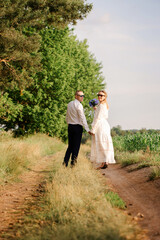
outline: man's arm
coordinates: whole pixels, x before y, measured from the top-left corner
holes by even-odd
[[[90,132],[86,119],[84,112],[83,107],[80,103],[78,107],[78,109],[77,107],[79,117],[82,124],[87,132],[90,134],[89,132]]]
[[[68,123],[68,106],[67,106],[66,119],[67,125]]]

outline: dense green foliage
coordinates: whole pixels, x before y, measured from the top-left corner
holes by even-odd
[[[87,4],[85,0],[55,0],[24,0],[1,0],[0,7],[0,90],[5,91],[7,87],[12,87],[17,86],[21,87],[21,89],[29,85],[33,80],[34,76],[41,66],[40,63],[41,59],[38,50],[40,46],[39,42],[40,40],[40,36],[38,31],[28,32],[25,31],[26,28],[31,27],[39,30],[41,29],[45,29],[46,26],[59,27],[64,27],[71,23],[75,24],[78,19],[83,19],[92,8],[92,4]]]
[[[103,78],[101,72],[101,64],[97,63],[93,55],[89,53],[86,41],[79,42],[69,29],[61,30],[46,28],[39,32],[41,39],[41,46],[39,52],[42,59],[41,63],[42,65],[42,70],[35,75],[34,83],[22,91],[17,87],[13,89],[7,89],[7,93],[5,97],[10,101],[3,102],[3,109],[7,110],[6,113],[1,113],[1,124],[5,124],[7,130],[18,126],[17,133],[21,134],[37,132],[45,132],[52,136],[57,136],[65,140],[67,136],[67,126],[65,120],[66,111],[68,102],[74,99],[75,90],[79,89],[83,90],[85,94],[84,106],[86,115],[89,116],[90,112],[89,102],[103,86]],[[32,28],[27,31],[33,31]]]

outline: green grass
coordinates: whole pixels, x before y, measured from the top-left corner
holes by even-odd
[[[140,162],[138,166],[137,165],[136,169],[139,170],[143,168],[150,167],[152,165],[150,163],[144,162]]]
[[[120,209],[126,209],[126,205],[124,201],[121,199],[117,193],[110,191],[108,191],[105,195],[107,201],[109,201],[111,203],[112,207],[116,207]]]
[[[158,178],[160,178],[160,166],[154,166],[151,168],[151,172],[149,176],[149,180],[154,180]]]
[[[143,153],[142,152],[142,151],[137,152],[137,151],[133,153],[127,152],[123,152],[115,151],[115,157],[118,163],[120,163],[122,167],[125,167],[139,162]]]

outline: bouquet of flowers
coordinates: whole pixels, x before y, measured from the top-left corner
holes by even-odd
[[[94,107],[98,105],[99,103],[99,101],[97,99],[93,99],[89,101],[89,105],[90,107]]]

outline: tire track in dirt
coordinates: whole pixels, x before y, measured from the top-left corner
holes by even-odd
[[[9,228],[10,230],[14,228],[15,221],[16,222],[21,222],[22,219],[25,214],[25,207],[27,206],[28,202],[33,203],[31,202],[35,202],[36,197],[38,197],[41,191],[43,182],[44,182],[45,176],[45,175],[49,173],[50,169],[50,167],[54,159],[54,156],[47,156],[37,161],[39,162],[38,163],[19,177],[20,181],[15,183],[5,184],[4,186],[0,186],[0,239],[5,239],[3,238],[2,237],[3,233],[7,232]]]
[[[150,168],[144,168],[140,170],[134,171],[129,171],[131,167],[122,168],[117,164],[108,166],[110,167],[104,170],[100,170],[103,175],[105,174],[106,179],[108,184],[112,186],[113,188],[126,203],[127,207],[127,211],[129,215],[131,215],[134,219],[138,221],[138,222],[142,228],[147,230],[149,238],[152,240],[160,240],[160,179],[152,181],[148,181],[148,177],[150,172]]]

